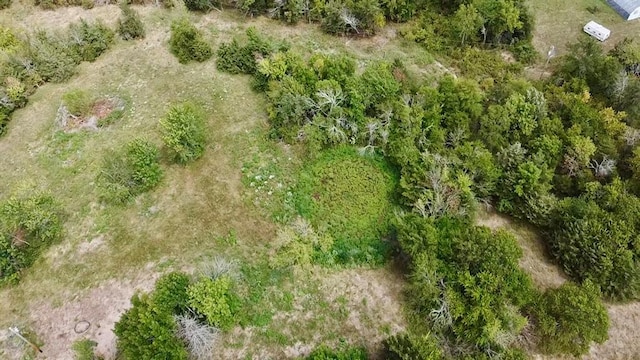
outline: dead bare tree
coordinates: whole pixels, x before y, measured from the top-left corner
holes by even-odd
[[[219,330],[206,324],[199,323],[197,319],[189,315],[179,315],[174,317],[177,324],[177,333],[178,337],[185,341],[191,359],[198,360],[208,360],[213,358],[215,346],[220,336],[220,330]]]
[[[594,170],[595,177],[602,178],[609,176],[613,171],[615,167],[615,160],[611,159],[606,156],[604,156],[602,160],[599,162],[595,160],[592,161],[589,167]]]

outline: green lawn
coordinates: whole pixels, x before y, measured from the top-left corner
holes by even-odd
[[[626,37],[637,39],[640,34],[640,20],[626,21],[613,10],[605,0],[530,0],[529,5],[533,11],[536,21],[536,25],[533,42],[537,49],[546,56],[547,52],[552,45],[558,49],[558,57],[566,51],[566,44],[574,42],[583,34],[583,25],[592,20],[597,22],[611,30],[611,36],[604,44],[605,48],[610,49],[619,41]],[[595,6],[599,10],[592,15],[586,8]]]

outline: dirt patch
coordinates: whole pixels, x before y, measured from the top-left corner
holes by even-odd
[[[503,215],[492,212],[479,215],[477,219],[477,225],[485,226],[494,230],[502,228],[507,230],[514,235],[523,252],[523,256],[520,260],[520,267],[530,274],[535,285],[541,290],[558,287],[568,280],[566,276],[548,257],[543,241],[535,231],[527,226],[513,223],[511,219]]]
[[[337,303],[343,302],[349,312],[347,319],[343,325],[343,331],[354,334],[353,339],[356,339],[368,349],[370,353],[378,353],[382,343],[389,335],[402,331],[406,326],[402,312],[402,294],[404,281],[400,275],[391,272],[387,269],[370,270],[358,269],[353,269],[340,272],[321,278],[322,284],[320,288],[330,302]],[[381,328],[388,329],[383,332]]]
[[[105,238],[103,234],[97,237],[85,242],[83,242],[78,245],[76,250],[78,255],[84,255],[96,251],[105,245]]]
[[[640,359],[640,329],[640,303],[634,303],[630,304],[608,304],[607,309],[610,317],[609,340],[601,345],[592,346],[590,352],[583,359],[595,360],[606,359],[629,360],[635,360]]]
[[[44,344],[42,347],[44,359],[73,359],[72,344],[77,340],[87,338],[97,342],[96,351],[107,360],[115,358],[116,348],[116,337],[112,330],[114,325],[119,319],[122,313],[130,307],[130,298],[137,291],[148,291],[152,289],[155,282],[159,275],[150,272],[150,264],[141,275],[131,280],[110,280],[90,290],[86,293],[69,299],[61,306],[57,306],[46,299],[33,305],[30,310],[32,326]],[[75,331],[80,332],[89,325],[87,330],[79,334]]]
[[[97,100],[92,104],[91,109],[87,115],[73,115],[63,103],[59,106],[55,121],[58,128],[67,133],[73,133],[81,130],[98,131],[100,127],[107,125],[111,122],[109,118],[115,111],[122,112],[125,108],[125,101],[117,97],[107,96]]]

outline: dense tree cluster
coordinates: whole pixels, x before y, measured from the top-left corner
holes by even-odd
[[[519,250],[512,237],[472,226],[471,220],[478,203],[494,204],[498,210],[534,224],[547,236],[551,252],[575,281],[592,283],[583,291],[616,299],[637,299],[640,285],[636,217],[638,182],[636,175],[639,153],[634,105],[624,102],[628,85],[634,83],[635,46],[627,39],[606,56],[591,41],[578,43],[580,50],[564,61],[551,81],[532,84],[500,64],[493,65],[479,83],[477,78],[442,77],[436,86],[421,83],[397,61],[393,63],[371,63],[358,72],[354,60],[344,56],[314,54],[306,58],[290,50],[276,51],[255,61],[255,88],[264,90],[269,101],[268,111],[274,135],[288,142],[302,143],[311,157],[325,149],[341,145],[355,146],[363,154],[381,153],[400,173],[400,201],[411,214],[402,217],[397,229],[401,248],[411,258],[414,307],[433,319],[430,326],[472,356],[490,356],[495,352],[520,357],[511,346],[530,319],[544,320],[550,310],[558,322],[569,307],[551,311],[557,303],[547,302],[545,310],[530,306],[538,296],[527,277],[518,267]],[[592,319],[596,332],[589,336],[587,326],[573,328],[585,344],[604,341],[608,323],[598,300],[593,308],[576,309],[584,318]],[[547,351],[582,353],[588,348],[572,349],[559,345]]]

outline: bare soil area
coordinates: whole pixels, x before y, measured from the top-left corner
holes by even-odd
[[[116,337],[113,331],[114,324],[118,321],[122,313],[131,306],[130,299],[136,291],[146,292],[151,290],[159,274],[142,271],[133,279],[129,280],[109,280],[70,301],[58,306],[46,300],[42,300],[31,307],[30,316],[33,328],[44,345],[41,346],[43,353],[41,359],[72,359],[74,355],[72,348],[74,342],[85,338],[97,342],[96,353],[102,356],[107,360],[116,358]]]

